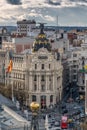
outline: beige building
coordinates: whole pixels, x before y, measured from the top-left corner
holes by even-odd
[[[24,102],[23,102],[24,104],[28,105],[33,101],[35,101],[39,103],[42,109],[43,108],[50,106],[48,105],[53,105],[60,101],[62,96],[62,74],[63,68],[61,64],[61,61],[55,57],[55,55],[51,52],[50,48],[50,44],[49,44],[45,34],[42,33],[44,32],[40,32],[33,46],[33,51],[20,54],[13,54],[13,68],[11,73],[10,74],[6,74],[5,83],[8,84],[12,84],[13,88],[14,95],[18,96],[20,93],[21,91],[21,96]],[[7,56],[6,62],[6,66],[8,65],[9,61],[9,57]],[[43,38],[44,36],[44,40]],[[38,40],[38,44],[37,42]]]

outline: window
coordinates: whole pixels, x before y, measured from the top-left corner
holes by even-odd
[[[45,81],[45,76],[43,74],[41,77],[41,81]]]
[[[41,91],[45,92],[45,86],[43,85],[41,85]]]
[[[73,79],[75,80],[77,78],[76,75],[73,75]]]
[[[32,95],[32,101],[36,101],[36,96],[34,95]]]
[[[42,69],[44,69],[44,64],[42,64]]]
[[[81,87],[82,90],[84,90],[84,87]]]
[[[73,63],[77,63],[77,61],[75,60],[73,60]]]
[[[23,74],[23,79],[25,79],[25,74]]]
[[[77,57],[77,54],[73,54],[73,57]]]
[[[49,81],[51,81],[51,76],[49,76]]]
[[[46,97],[47,96],[43,95],[41,97],[41,109],[45,109],[46,107]]]
[[[74,68],[78,67],[76,66],[78,65],[73,65]]]
[[[34,81],[37,81],[37,76],[35,74],[34,79]]]
[[[77,73],[77,70],[73,70],[73,73]]]
[[[35,64],[35,69],[37,69],[37,64]]]
[[[83,80],[83,85],[85,82],[83,78]]]
[[[34,87],[34,91],[38,90],[37,89],[37,85],[35,83]]]
[[[54,102],[53,101],[53,95],[51,95],[50,98],[50,103]]]
[[[82,64],[83,65],[85,65],[85,61],[83,59]]]
[[[49,70],[50,68],[50,63],[49,65]]]
[[[65,47],[64,46],[63,51],[65,51]]]

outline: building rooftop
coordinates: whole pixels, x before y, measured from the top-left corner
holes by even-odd
[[[33,50],[34,52],[39,50],[39,49],[44,47],[45,48],[49,51],[51,51],[51,44],[49,43],[49,39],[47,39],[47,37],[45,33],[44,32],[44,23],[40,23],[40,32],[35,40],[35,42],[33,44]]]
[[[27,20],[25,19],[21,21],[17,21],[17,24],[36,24],[36,21],[34,20]]]
[[[24,114],[19,110],[17,110],[17,108],[15,104],[16,103],[14,103],[10,100],[0,94],[0,129],[2,129],[6,130],[12,128],[10,129],[16,128],[20,129],[18,128],[24,128],[25,125],[25,127],[28,126],[29,127],[30,126],[30,122],[25,119],[22,114]]]

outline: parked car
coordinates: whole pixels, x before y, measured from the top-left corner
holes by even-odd
[[[64,109],[62,113],[63,114],[68,113],[68,110],[66,109]]]
[[[56,127],[60,126],[60,122],[57,122],[57,120],[54,124],[55,128]]]
[[[84,118],[85,116],[84,112],[83,114],[82,112],[80,115],[81,118]]]

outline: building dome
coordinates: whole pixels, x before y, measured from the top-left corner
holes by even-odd
[[[42,22],[40,25],[40,32],[35,40],[33,44],[33,51],[38,51],[39,49],[43,47],[47,49],[49,51],[51,51],[51,46],[48,39],[47,39],[46,35],[43,31],[44,27],[44,24]]]

